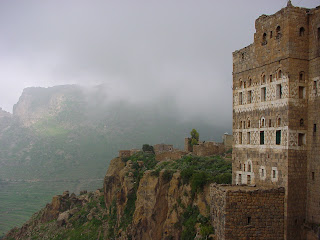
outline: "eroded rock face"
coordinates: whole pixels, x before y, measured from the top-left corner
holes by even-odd
[[[208,216],[209,196],[207,187],[203,192],[192,197],[190,185],[183,185],[179,172],[174,173],[171,179],[164,178],[164,171],[160,172],[159,176],[152,175],[152,170],[145,171],[139,183],[136,193],[135,209],[131,224],[125,229],[121,229],[116,237],[118,239],[127,239],[127,236],[131,236],[134,239],[180,239],[182,230],[181,225],[181,216],[187,206],[194,205],[198,206],[200,214],[204,216]],[[104,195],[107,208],[111,206],[112,202],[115,201],[117,210],[117,227],[119,227],[128,199],[128,195],[134,191],[134,179],[132,175],[132,164],[130,160],[125,164],[119,157],[112,160],[105,178],[104,185]]]
[[[201,214],[208,217],[207,207],[209,202],[209,198],[206,189],[193,200],[191,196],[191,187],[188,185],[182,185],[179,171],[174,173],[170,181],[166,181],[163,177],[164,171],[160,172],[159,178],[152,176],[151,171],[146,171],[140,182],[137,194],[136,208],[132,224],[132,230],[131,234],[136,239],[164,239],[169,238],[180,239],[181,235],[181,229],[179,226],[180,217],[184,211],[184,207],[191,205],[197,205]]]

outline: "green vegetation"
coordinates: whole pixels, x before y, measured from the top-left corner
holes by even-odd
[[[101,206],[100,198],[95,198],[89,195],[89,201],[85,206],[80,206],[78,210],[69,220],[70,225],[67,229],[63,228],[58,235],[54,235],[56,236],[51,239],[57,240],[70,239],[104,239],[104,230],[103,228],[105,224],[106,219],[106,210],[103,203]],[[89,213],[94,213],[94,217],[88,218]],[[113,215],[108,216],[111,218]]]
[[[193,194],[199,191],[201,192],[204,186],[209,183],[214,182],[221,184],[230,184],[232,179],[232,168],[231,161],[223,159],[220,155],[210,157],[186,156],[180,159],[168,162],[162,162],[157,165],[153,171],[152,174],[156,176],[163,169],[167,170],[165,172],[170,170],[171,175],[175,171],[179,170],[181,174],[182,183],[191,185]]]
[[[148,144],[143,144],[142,151],[145,152],[149,152],[154,153],[154,149],[153,146],[152,146]]]
[[[199,140],[199,133],[194,129],[192,129],[191,133],[190,131],[191,139],[191,146],[198,144]]]

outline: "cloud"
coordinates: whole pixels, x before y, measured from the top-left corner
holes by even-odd
[[[104,84],[109,98],[124,99],[136,104],[167,98],[179,106],[182,115],[186,117],[197,117],[211,121],[231,124],[232,106],[232,52],[253,42],[254,20],[263,13],[271,14],[285,6],[286,1],[258,1],[254,0],[238,1],[173,1],[166,0],[162,1],[108,1],[92,0],[48,1],[38,0],[24,1],[12,0],[0,2],[0,54],[5,57],[0,61],[7,70],[0,72],[0,78],[5,79],[0,90],[0,105],[9,110],[8,106],[14,103],[24,87],[33,85],[40,86],[74,83],[85,85]],[[302,4],[314,4],[312,0],[306,1]]]

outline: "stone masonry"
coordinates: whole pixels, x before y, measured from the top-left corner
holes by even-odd
[[[320,239],[318,228],[320,221],[320,157],[319,132],[320,120],[319,116],[320,100],[320,7],[310,9],[294,7],[289,0],[287,6],[271,16],[262,15],[255,22],[256,33],[254,35],[254,43],[233,53],[233,134],[234,138],[233,153],[233,184],[240,184],[255,185],[262,188],[276,188],[283,187],[285,191],[284,212],[284,238],[293,240],[306,239]]]
[[[211,205],[212,205],[211,212],[216,239],[222,240],[231,239],[243,240],[252,239],[261,239],[276,240],[283,239],[284,231],[284,197],[285,193],[284,188],[272,189],[261,189],[254,187],[220,185],[212,184],[210,189]]]

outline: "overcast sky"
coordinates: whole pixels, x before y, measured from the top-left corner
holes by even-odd
[[[231,124],[232,110],[232,52],[253,43],[254,20],[263,14],[273,14],[286,5],[287,0],[227,0],[223,1],[205,0],[124,0],[120,1],[94,0],[0,0],[0,107],[11,112],[13,104],[17,102],[24,87],[39,86],[44,87],[62,84],[78,83],[84,85],[105,84],[109,99],[125,99],[135,103],[157,101],[164,98],[171,99],[186,116],[196,116],[213,121],[227,121]],[[311,8],[320,5],[320,0],[293,0],[293,5]]]

